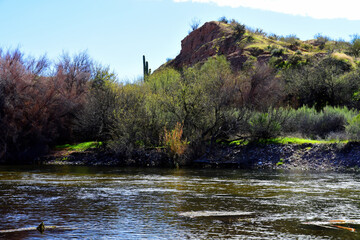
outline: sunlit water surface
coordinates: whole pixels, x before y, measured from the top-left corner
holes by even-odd
[[[360,239],[360,234],[342,230],[329,229],[302,225],[301,222],[337,219],[360,219],[360,175],[352,174],[288,172],[264,172],[233,170],[202,170],[130,169],[126,168],[54,167],[37,168],[23,166],[9,167],[3,165],[0,169],[0,229],[35,227],[42,221],[47,225],[52,225],[72,228],[67,230],[45,230],[44,234],[34,231],[27,231],[12,233],[0,233],[0,239]],[[253,212],[252,215],[240,217],[209,217],[189,218],[178,214],[191,211]]]

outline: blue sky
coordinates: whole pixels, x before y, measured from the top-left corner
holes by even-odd
[[[145,54],[150,66],[154,70],[165,62],[167,58],[174,58],[181,51],[181,40],[187,35],[190,28],[190,23],[193,18],[199,19],[202,24],[207,21],[216,20],[225,15],[229,19],[233,18],[250,27],[261,28],[266,32],[281,35],[295,34],[304,40],[313,38],[315,34],[320,33],[336,39],[341,38],[349,41],[351,34],[360,33],[360,16],[357,12],[360,6],[358,2],[354,0],[331,1],[313,0],[292,1],[288,0],[137,0],[0,0],[0,47],[6,49],[19,47],[25,54],[35,56],[46,54],[50,59],[55,60],[64,52],[71,54],[86,50],[93,59],[105,65],[109,65],[118,75],[119,79],[124,81],[137,79],[142,73],[142,55]]]

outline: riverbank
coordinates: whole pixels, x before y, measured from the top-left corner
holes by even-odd
[[[268,143],[261,143],[242,145],[224,145],[220,144],[207,149],[207,153],[198,158],[185,161],[179,164],[182,166],[200,168],[229,168],[252,169],[289,169],[293,170],[326,171],[340,171],[352,169],[355,170],[360,168],[360,142],[349,142],[347,143],[333,143],[329,144],[317,143],[290,144]],[[176,167],[176,162],[171,158],[161,149],[138,149],[125,156],[111,151],[99,148],[91,148],[84,151],[56,151],[39,159],[39,163],[46,165],[74,165],[97,166],[115,166],[148,167]]]

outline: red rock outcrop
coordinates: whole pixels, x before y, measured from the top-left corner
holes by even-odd
[[[247,57],[242,55],[243,51],[236,43],[236,39],[234,37],[234,31],[230,25],[215,21],[205,23],[202,27],[195,30],[182,40],[181,45],[181,52],[175,59],[168,63],[168,65],[177,68],[181,68],[185,66],[191,66],[197,63],[206,61],[208,58],[217,54],[225,55],[232,65],[233,67],[238,68],[246,61]]]

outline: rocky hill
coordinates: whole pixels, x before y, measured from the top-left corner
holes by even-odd
[[[303,59],[313,56],[323,56],[327,54],[334,54],[334,57],[341,58],[345,58],[353,63],[355,59],[343,53],[348,47],[349,43],[342,41],[332,41],[326,37],[320,36],[313,40],[301,41],[293,35],[283,37],[274,35],[268,35],[261,30],[256,30],[246,29],[245,26],[233,21],[230,23],[216,21],[212,21],[206,23],[199,28],[193,31],[181,41],[181,53],[174,59],[164,65],[179,69],[185,66],[191,66],[197,63],[205,61],[208,58],[215,55],[225,55],[235,70],[240,69],[247,60],[262,62],[267,62],[271,61],[280,64],[286,61],[291,60],[292,56],[297,56]]]

